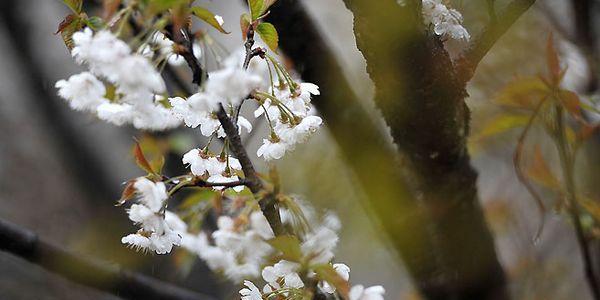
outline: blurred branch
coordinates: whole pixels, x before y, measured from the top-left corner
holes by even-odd
[[[600,56],[598,52],[597,43],[597,37],[595,33],[594,8],[599,4],[591,0],[573,0],[572,3],[574,14],[573,18],[575,22],[575,44],[580,47],[586,59],[589,70],[588,74],[589,78],[584,91],[589,94],[596,92],[599,86],[598,79],[599,81],[598,74]]]
[[[568,211],[575,230],[576,235],[583,261],[584,272],[594,300],[600,300],[600,291],[599,282],[594,271],[591,253],[588,239],[584,231],[583,222],[581,218],[574,179],[574,168],[575,158],[574,154],[570,148],[566,135],[566,130],[563,109],[560,105],[555,105],[555,124],[556,132],[555,141],[558,151],[566,189],[566,198],[568,207]]]
[[[163,281],[143,275],[125,270],[109,263],[78,255],[41,240],[37,234],[7,221],[0,219],[0,250],[8,252],[40,266],[73,282],[110,293],[126,299],[188,300],[197,299],[213,300],[214,298],[184,289]]]
[[[478,64],[494,45],[519,18],[522,15],[534,4],[536,0],[513,0],[497,17],[495,21],[492,19],[473,40],[468,50],[464,53],[457,66],[457,69],[462,80],[467,83],[472,77]]]
[[[105,203],[109,199],[116,198],[119,194],[118,190],[109,182],[110,174],[103,164],[101,164],[91,149],[89,144],[85,143],[61,110],[62,100],[58,99],[52,89],[47,89],[48,81],[42,72],[33,52],[37,46],[32,46],[31,36],[32,26],[20,12],[19,7],[25,1],[0,1],[0,21],[6,29],[8,38],[16,56],[20,74],[28,85],[28,91],[31,95],[31,102],[30,109],[40,111],[46,132],[56,144],[56,148],[62,157],[62,162],[74,174],[72,177],[87,195],[87,199]]]

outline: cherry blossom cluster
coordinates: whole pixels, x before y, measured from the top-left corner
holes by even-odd
[[[313,84],[294,81],[278,64],[272,63],[280,77],[277,85],[272,83],[273,79],[269,75],[269,65],[267,61],[254,60],[246,71],[241,67],[245,54],[236,50],[224,63],[224,68],[210,73],[207,81],[199,92],[185,99],[181,97],[169,98],[173,113],[189,127],[194,128],[199,126],[202,134],[208,137],[214,134],[218,137],[226,137],[215,114],[222,104],[232,117],[235,113],[239,130],[252,131],[252,124],[245,118],[237,114],[236,107],[242,104],[244,100],[251,99],[257,102],[258,106],[254,113],[255,118],[263,117],[267,120],[270,130],[269,135],[263,139],[263,145],[257,150],[257,155],[268,161],[282,158],[286,152],[293,150],[297,144],[305,142],[309,136],[318,130],[322,123],[322,119],[314,115],[315,111],[311,103],[311,95],[319,95],[319,87]]]
[[[423,21],[426,26],[431,26],[436,35],[449,39],[459,41],[467,41],[470,39],[470,35],[466,29],[462,26],[463,19],[462,14],[455,9],[449,8],[444,4],[444,0],[422,0],[422,11]],[[406,0],[397,0],[397,3],[401,6],[406,6]]]
[[[177,232],[173,230],[172,224],[169,224],[168,219],[173,219],[173,213],[164,210],[168,196],[164,182],[156,183],[144,177],[135,180],[133,185],[139,197],[137,203],[132,205],[128,211],[129,219],[141,227],[137,233],[130,234],[122,238],[122,242],[131,246],[139,250],[141,249],[155,252],[158,254],[165,254],[171,252],[173,245],[181,245],[181,235]]]
[[[59,95],[69,101],[72,109],[96,112],[99,118],[115,125],[131,124],[138,129],[157,130],[162,130],[179,126],[180,122],[161,102],[165,100],[162,95],[166,90],[165,83],[160,74],[149,59],[143,55],[135,52],[123,41],[118,38],[111,32],[103,30],[94,34],[91,29],[87,28],[73,35],[74,48],[71,53],[77,62],[88,67],[90,71],[71,76],[68,80],[61,80],[56,83]],[[102,79],[115,88],[113,100],[105,98],[108,90]]]
[[[160,254],[170,253],[176,245],[204,260],[210,269],[237,283],[244,282],[245,288],[239,291],[242,299],[303,299],[315,292],[357,300],[383,300],[384,289],[379,286],[365,288],[360,285],[349,287],[350,268],[342,263],[334,263],[334,251],[339,239],[338,234],[341,226],[338,218],[330,213],[319,219],[310,206],[280,192],[277,181],[254,174],[261,181],[258,188],[245,189],[253,179],[245,171],[254,169],[242,146],[232,146],[232,134],[239,141],[241,133],[251,133],[254,121],[264,121],[268,128],[255,155],[267,161],[277,160],[303,143],[323,125],[312,104],[312,97],[320,94],[318,86],[298,79],[279,63],[278,58],[268,53],[264,45],[254,48],[252,26],[260,26],[260,17],[254,16],[248,32],[246,47],[232,53],[223,60],[217,59],[217,68],[209,71],[191,95],[169,95],[161,71],[164,66],[184,66],[191,58],[185,54],[200,55],[200,47],[191,40],[184,53],[179,50],[185,45],[175,43],[157,24],[126,42],[109,30],[86,28],[73,34],[71,54],[77,63],[88,70],[56,83],[57,92],[73,109],[93,113],[103,120],[118,126],[129,124],[138,129],[160,131],[184,125],[198,130],[208,140],[205,146],[191,149],[182,156],[182,164],[190,168],[188,173],[173,177],[164,175],[147,161],[138,143],[135,154],[138,165],[147,172],[146,176],[133,179],[128,182],[119,204],[133,200],[127,211],[129,219],[140,229],[121,238],[122,243],[138,250]],[[215,202],[206,205],[218,214],[216,221],[217,230],[211,231],[187,220],[189,214],[204,219],[204,211],[188,208],[181,217],[173,211],[167,210],[170,198],[182,188],[200,188],[214,196]],[[279,212],[283,229],[278,230],[261,210],[267,196],[275,201],[273,208]],[[220,152],[212,152],[211,143],[218,140],[223,144]],[[247,119],[241,113],[243,105],[251,106],[251,117]],[[219,16],[202,16],[220,25],[224,22]],[[232,133],[231,124],[237,127],[237,135]],[[260,282],[262,290],[254,284]],[[125,9],[138,7],[132,4]]]
[[[435,34],[449,39],[467,41],[470,39],[470,35],[466,29],[462,26],[463,19],[462,14],[458,11],[448,7],[442,3],[442,0],[423,0],[422,7],[423,20],[426,25],[431,25]]]
[[[190,167],[192,174],[200,177],[208,182],[215,183],[227,183],[239,181],[239,177],[236,174],[241,171],[241,165],[237,159],[228,155],[225,157],[212,155],[208,153],[208,148],[204,148],[204,150],[196,149],[192,149],[183,156],[182,162]],[[244,188],[243,184],[232,188],[235,192],[241,192]],[[213,189],[218,190],[223,190],[223,186],[214,186]]]

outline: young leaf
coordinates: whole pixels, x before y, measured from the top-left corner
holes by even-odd
[[[272,51],[277,52],[278,45],[279,39],[278,34],[275,28],[271,23],[270,23],[265,22],[261,23],[257,26],[256,31],[264,42]]]
[[[539,184],[549,189],[556,190],[560,188],[560,184],[558,179],[554,176],[550,168],[546,162],[542,154],[540,146],[536,145],[534,150],[534,154],[533,161],[530,167],[528,168],[527,173],[529,177]]]
[[[68,49],[72,49],[74,45],[72,38],[73,34],[78,31],[82,28],[82,24],[81,20],[79,16],[74,14],[70,14],[60,23],[58,28],[56,34],[60,33],[63,40]]]
[[[338,293],[339,293],[345,298],[343,299],[348,299],[348,294],[350,289],[348,281],[344,280],[330,264],[324,264],[318,265],[313,267],[313,269],[319,279],[326,281],[335,287]]]
[[[581,102],[579,96],[575,93],[571,91],[564,90],[560,92],[560,100],[563,105],[564,108],[574,117],[578,119],[581,119]]]
[[[155,13],[159,13],[170,9],[179,7],[185,5],[190,1],[186,0],[150,0],[149,7],[150,12]]]
[[[531,117],[526,115],[512,114],[502,114],[495,118],[485,125],[481,131],[474,137],[477,139],[481,139],[493,136],[514,129],[525,126],[528,122]]]
[[[547,51],[546,56],[548,69],[550,73],[552,79],[555,84],[559,82],[561,75],[560,63],[558,55],[554,45],[553,33],[550,33],[549,38],[548,36],[546,51]]]
[[[121,3],[121,0],[103,0],[103,10],[102,14],[103,18],[107,21],[111,19],[111,18],[115,13],[119,7]]]
[[[251,23],[251,17],[247,14],[245,13],[240,16],[240,27],[242,34],[243,39],[245,40],[247,36],[248,31]]]
[[[63,3],[69,7],[74,13],[78,14],[81,12],[82,8],[83,0],[63,0]]]
[[[99,17],[94,16],[85,20],[86,24],[92,29],[94,30],[98,30],[103,29],[106,25],[106,24],[103,19]]]
[[[127,201],[131,199],[132,199],[135,194],[135,190],[134,186],[135,182],[135,178],[127,182],[121,196],[116,205],[118,206],[122,205]]]
[[[540,78],[534,77],[528,77],[526,78],[520,78],[505,86],[496,97],[494,101],[501,105],[530,110],[534,110],[537,106],[540,100],[544,98],[549,92],[548,88]]]
[[[585,124],[584,123],[582,127],[579,131],[577,135],[577,139],[581,141],[585,141],[598,131],[600,131],[600,124],[591,125]]]
[[[136,141],[134,147],[133,152],[135,159],[136,163],[140,168],[144,170],[150,174],[156,174],[147,160],[140,146],[139,142]]]
[[[196,6],[190,8],[193,15],[215,28],[221,32],[226,34],[230,34],[222,27],[222,20],[220,16],[217,16],[208,10],[202,7]]]
[[[252,20],[253,21],[257,19],[262,15],[263,11],[264,1],[262,0],[248,0],[248,3]]]
[[[283,236],[278,236],[268,241],[271,246],[282,253],[282,258],[289,261],[298,262],[302,259],[302,254],[300,246],[300,242],[297,237],[290,235],[281,235]]]
[[[264,0],[263,8],[262,9],[262,13],[260,14],[263,14],[278,0]]]

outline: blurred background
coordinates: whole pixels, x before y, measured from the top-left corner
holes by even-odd
[[[79,71],[59,36],[53,34],[68,10],[59,0],[2,0],[0,31],[0,202],[0,217],[33,230],[46,240],[79,253],[96,257],[223,299],[234,297],[238,289],[210,272],[204,264],[178,252],[164,256],[137,253],[120,244],[120,237],[134,230],[123,209],[114,205],[124,181],[141,175],[130,154],[134,136],[143,136],[132,128],[109,125],[88,114],[72,111],[65,102],[57,97],[54,83]],[[581,32],[580,18],[571,0],[540,0],[506,34],[483,61],[468,88],[473,125],[470,147],[474,164],[479,174],[479,193],[488,223],[492,229],[499,258],[509,278],[509,286],[513,299],[591,299],[583,274],[581,260],[572,227],[565,217],[549,209],[540,239],[534,243],[533,238],[540,221],[536,205],[515,175],[512,161],[518,130],[490,136],[485,133],[486,121],[499,113],[499,108],[491,100],[499,90],[518,75],[534,75],[544,70],[545,41],[549,32],[555,32],[561,58],[569,65],[564,84],[583,95],[594,95],[598,92],[596,23],[592,22],[587,35]],[[336,260],[347,262],[352,270],[352,281],[366,285],[381,284],[386,288],[386,299],[419,299],[399,257],[369,215],[366,196],[353,172],[341,157],[337,144],[325,129],[278,164],[285,190],[313,204],[321,211],[332,210],[340,216],[343,226]],[[335,53],[349,82],[369,115],[378,118],[372,99],[373,86],[365,70],[365,62],[357,48],[353,33],[352,15],[340,0],[303,0],[303,4]],[[0,299],[119,299],[117,297],[74,284],[12,255],[0,252]],[[578,159],[578,185],[594,199],[600,199],[600,138],[596,137],[585,146]],[[225,27],[234,33],[228,36],[214,35],[227,49],[233,50],[243,45],[238,26],[239,15],[246,9],[240,0],[202,1],[214,12],[224,17]],[[197,132],[185,127],[170,133],[167,140],[175,145],[167,162],[167,172],[182,172],[181,151],[200,145],[203,140]],[[484,1],[459,1],[450,1],[465,16],[465,26],[473,36],[488,18]],[[554,156],[552,146],[540,138],[543,152],[550,158]],[[254,154],[261,140],[248,137],[249,152]],[[590,12],[592,20],[600,19],[600,2]],[[83,1],[93,11],[94,1]],[[600,251],[596,249],[596,263],[600,263]],[[508,1],[495,1],[501,7]],[[282,36],[281,40],[301,38]],[[548,207],[553,203],[549,192]]]

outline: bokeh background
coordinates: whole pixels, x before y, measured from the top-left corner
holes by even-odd
[[[59,36],[54,35],[58,24],[69,11],[59,0],[1,0],[0,26],[0,217],[36,231],[44,239],[79,253],[96,257],[220,298],[233,298],[239,289],[210,272],[200,260],[192,260],[183,253],[164,256],[137,253],[121,245],[119,238],[132,230],[124,210],[113,205],[120,193],[123,181],[141,175],[131,156],[133,136],[143,136],[132,128],[107,125],[91,115],[70,110],[65,102],[57,97],[54,83],[79,71]],[[500,260],[509,277],[510,289],[514,299],[590,299],[572,227],[564,216],[548,210],[541,238],[536,242],[532,241],[540,219],[534,202],[515,176],[512,160],[517,135],[514,131],[491,137],[479,135],[488,120],[500,111],[491,100],[499,89],[519,75],[533,75],[544,70],[545,41],[549,32],[555,32],[561,56],[569,66],[565,83],[580,93],[595,95],[595,69],[581,52],[581,41],[568,37],[576,32],[575,15],[569,0],[541,0],[518,21],[484,59],[468,89],[468,103],[473,112],[473,135],[470,146],[475,166],[479,173],[479,194],[489,223],[493,231]],[[344,223],[336,260],[347,262],[352,270],[352,280],[368,285],[381,284],[386,287],[386,299],[419,299],[399,257],[393,250],[373,219],[357,178],[342,159],[335,142],[325,129],[278,164],[286,191],[299,195],[322,211],[335,211]],[[340,0],[303,0],[302,2],[335,52],[348,80],[370,115],[379,118],[372,101],[373,86],[365,70],[365,62],[356,46],[352,29],[352,16]],[[12,255],[0,252],[0,299],[119,299],[117,297],[74,284]],[[586,147],[579,158],[578,184],[596,199],[600,199],[599,140],[596,136]],[[242,44],[237,22],[245,7],[240,0],[201,1],[224,18],[231,35],[214,35],[227,49],[234,50]],[[181,172],[180,152],[201,144],[202,138],[194,130],[183,128],[163,137],[177,146],[169,157],[167,171]],[[451,1],[464,14],[466,26],[473,35],[486,19],[485,1]],[[249,152],[254,153],[260,142],[257,138],[248,137]],[[551,144],[541,144],[548,157],[553,157]],[[298,35],[281,39],[302,39]],[[93,1],[83,1],[93,9]],[[507,1],[496,1],[500,7]],[[355,147],[361,147],[359,136]]]

